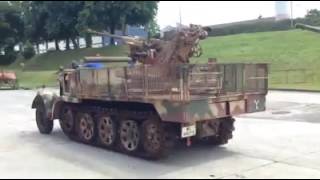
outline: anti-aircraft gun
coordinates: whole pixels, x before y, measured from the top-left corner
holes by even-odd
[[[202,55],[202,50],[199,44],[199,41],[204,39],[207,37],[209,28],[203,28],[200,26],[191,24],[190,27],[186,27],[177,29],[173,34],[170,40],[166,39],[158,39],[152,38],[148,40],[146,39],[134,37],[114,35],[107,32],[99,32],[89,29],[88,32],[94,34],[106,36],[123,40],[130,48],[130,56],[133,61],[138,61],[144,64],[152,64],[175,63],[189,63],[189,59],[193,56],[197,56],[198,57]]]

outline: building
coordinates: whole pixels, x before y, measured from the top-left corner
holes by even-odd
[[[275,1],[275,19],[278,20],[290,19],[289,6],[289,1]]]

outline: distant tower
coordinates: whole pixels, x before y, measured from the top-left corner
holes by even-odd
[[[276,14],[275,16],[276,20],[279,20],[290,19],[289,6],[289,1],[275,1],[275,10]]]

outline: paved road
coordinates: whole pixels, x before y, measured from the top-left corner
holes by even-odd
[[[320,118],[318,121],[320,106],[320,94],[310,93],[279,92],[273,91],[268,94],[268,111],[237,117],[235,137],[228,145],[216,148],[199,146],[188,148],[177,148],[168,159],[155,162],[140,159],[72,142],[65,137],[59,129],[57,123],[54,133],[48,136],[40,135],[37,131],[34,119],[34,113],[30,108],[32,99],[35,95],[35,91],[0,91],[0,112],[2,124],[0,128],[0,178],[133,178],[320,178]]]

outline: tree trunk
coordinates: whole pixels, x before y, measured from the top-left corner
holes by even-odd
[[[92,46],[92,39],[91,35],[87,33],[85,36],[86,46],[87,48],[91,48]]]
[[[121,25],[122,29],[122,35],[128,35],[127,32],[126,18],[125,17]]]
[[[39,43],[36,43],[36,48],[37,54],[40,54],[40,50]]]
[[[79,47],[78,42],[77,44],[76,38],[71,38],[72,43],[74,47],[74,49],[78,49]]]
[[[116,26],[112,25],[110,27],[110,32],[111,34],[115,34],[115,27]],[[113,37],[110,37],[110,45],[113,46],[115,45],[115,42]]]
[[[59,42],[58,40],[55,40],[55,45],[56,51],[60,51]]]
[[[19,43],[19,50],[21,53],[25,51],[24,50],[23,43]]]
[[[49,48],[48,47],[48,41],[46,39],[45,44],[46,52],[47,52]]]
[[[80,41],[80,37],[77,37],[76,40],[77,43],[79,48],[81,48]]]
[[[102,42],[102,46],[105,47],[106,45],[106,40],[105,36],[102,35],[101,38]]]
[[[70,50],[70,42],[69,38],[66,38],[65,43],[66,41],[66,50]]]

